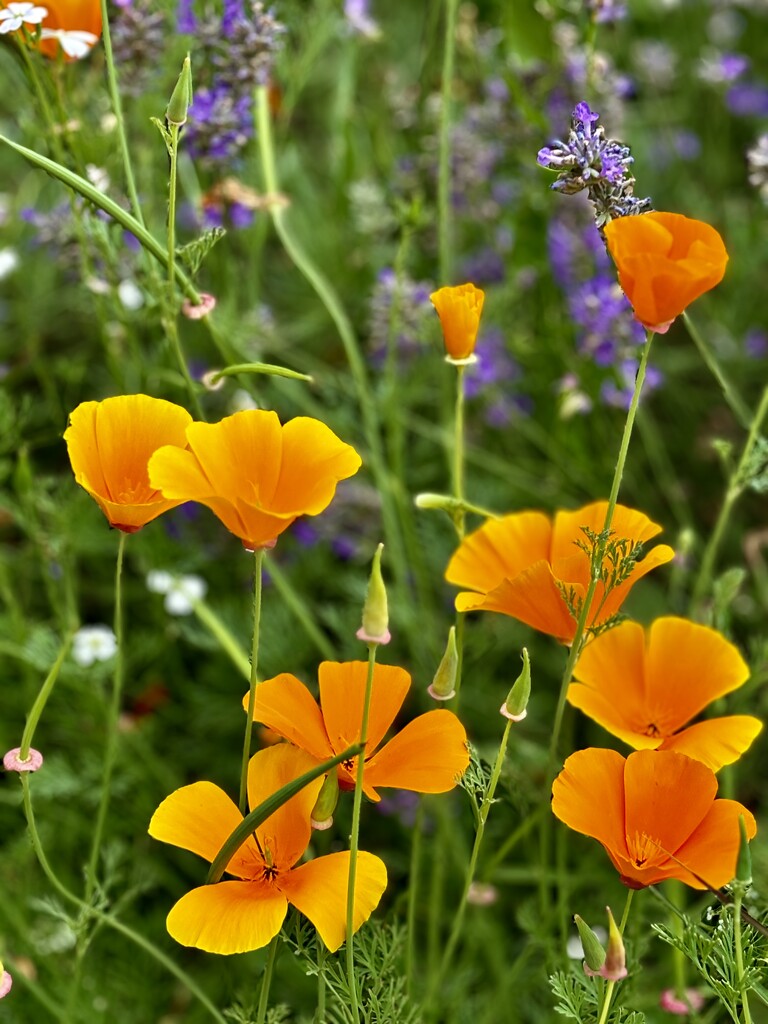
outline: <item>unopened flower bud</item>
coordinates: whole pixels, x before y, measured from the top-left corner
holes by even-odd
[[[331,827],[333,820],[333,814],[337,804],[339,792],[338,774],[334,768],[325,777],[310,817],[311,827],[316,830],[325,830]]]
[[[627,977],[626,958],[625,949],[622,936],[609,907],[606,907],[609,921],[609,936],[605,962],[600,973],[603,978],[610,981],[619,981]]]
[[[178,78],[166,110],[166,120],[169,125],[175,125],[179,127],[186,123],[188,110],[193,100],[191,66],[190,57],[188,53],[184,60],[181,72]]]
[[[193,304],[190,299],[185,299],[182,304],[181,310],[183,315],[189,319],[196,320],[202,319],[206,316],[215,308],[217,300],[212,294],[200,292],[199,297],[199,303]]]
[[[4,998],[11,990],[13,980],[11,975],[8,971],[4,970],[2,965],[0,962],[0,999]]]
[[[17,747],[10,750],[3,756],[3,765],[6,771],[29,772],[37,771],[43,765],[43,755],[38,751],[30,747],[25,758],[21,758],[21,748]]]
[[[368,643],[383,644],[390,643],[391,635],[388,628],[388,606],[386,589],[381,572],[381,557],[384,545],[380,543],[374,556],[366,594],[361,627],[356,634],[357,638]]]
[[[433,679],[432,683],[428,688],[428,692],[433,699],[443,701],[453,698],[456,692],[455,687],[458,671],[459,659],[455,636],[455,627],[451,625],[445,651]]]
[[[591,976],[599,974],[606,960],[606,953],[599,939],[595,933],[577,913],[573,918],[578,930],[583,952],[585,971]]]
[[[744,817],[740,814],[739,819],[740,841],[739,851],[737,861],[735,879],[745,890],[752,884],[752,870],[751,855]]]
[[[521,654],[523,662],[523,669],[511,689],[504,704],[500,707],[500,714],[514,722],[522,721],[527,716],[527,705],[530,697],[531,685],[530,659],[526,648],[523,648]]]

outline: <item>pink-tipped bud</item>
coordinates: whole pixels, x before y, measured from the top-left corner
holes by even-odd
[[[597,935],[577,913],[573,919],[577,927],[584,957],[584,970],[590,976],[599,975],[605,963],[606,954]]]
[[[21,752],[21,748],[17,747],[10,750],[3,756],[3,765],[6,771],[27,772],[37,771],[43,765],[43,755],[38,751],[30,747],[27,757],[23,759],[20,756]]]
[[[615,921],[610,908],[606,906],[609,922],[609,935],[605,963],[600,973],[603,978],[610,981],[619,981],[627,977],[626,958],[625,949],[622,935]]]
[[[199,304],[193,304],[189,299],[185,299],[182,304],[181,310],[184,316],[190,319],[196,320],[204,318],[215,308],[217,300],[212,294],[201,292],[199,296]]]
[[[0,963],[0,999],[1,999],[8,995],[12,987],[13,981],[11,974],[7,971],[3,969]]]
[[[388,627],[388,609],[387,594],[381,571],[381,558],[384,544],[380,543],[374,555],[371,572],[368,584],[362,618],[362,625],[356,634],[357,638],[369,644],[386,644],[390,642],[391,636]]]
[[[505,717],[514,722],[522,721],[527,716],[527,706],[531,691],[531,678],[530,661],[527,649],[523,648],[521,654],[523,662],[523,669],[510,690],[506,700],[500,709],[500,713]]]
[[[458,653],[455,636],[455,627],[451,625],[445,651],[431,684],[428,688],[428,693],[433,699],[441,701],[449,700],[455,696],[455,686],[458,673]]]
[[[697,1013],[703,1009],[705,1002],[704,997],[695,989],[689,988],[684,991],[683,997],[676,995],[673,989],[666,989],[660,995],[659,1006],[669,1014],[681,1016],[688,1016],[693,1013]]]
[[[310,821],[312,829],[320,831],[329,829],[333,823],[333,815],[338,801],[339,791],[338,775],[336,770],[332,769],[325,777],[314,806],[311,812]]]

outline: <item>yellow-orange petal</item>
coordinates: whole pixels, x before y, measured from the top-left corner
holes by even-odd
[[[166,923],[169,934],[180,944],[219,954],[243,953],[265,946],[279,931],[287,911],[287,898],[271,883],[260,881],[226,881],[194,889],[181,898],[169,912]]]
[[[363,781],[372,788],[389,787],[424,793],[442,793],[453,788],[468,766],[469,760],[466,732],[458,717],[449,710],[433,710],[418,717],[409,723],[366,762]]]
[[[671,561],[675,554],[672,548],[664,544],[659,544],[646,553],[635,565],[626,580],[614,587],[608,594],[603,602],[602,597],[604,590],[602,583],[598,585],[595,596],[594,612],[590,617],[590,624],[604,622],[620,609],[633,586],[642,578],[654,569]]]
[[[270,862],[282,872],[288,870],[305,852],[311,836],[310,815],[322,785],[322,777],[310,783],[280,807],[255,830],[265,856],[268,849]],[[251,757],[248,769],[248,797],[250,809],[253,810],[283,786],[317,766],[317,760],[305,751],[288,744],[281,744],[260,750]]]
[[[220,788],[212,783],[203,781],[180,788],[164,799],[152,816],[148,830],[152,838],[193,852],[211,863],[226,840],[243,819],[236,805]],[[229,873],[245,879],[253,878],[264,866],[253,838],[249,837],[233,856],[226,869]]]
[[[41,24],[43,29],[68,32],[86,32],[98,38],[102,32],[102,16],[100,0],[47,0],[43,5],[47,8],[48,14]],[[77,59],[69,56],[57,38],[41,39],[39,46],[40,52],[50,59],[56,59],[62,53],[66,61]]]
[[[319,669],[320,701],[328,737],[335,752],[339,753],[360,738],[368,666],[367,662],[354,661],[350,662],[322,662]],[[367,755],[371,756],[392,724],[403,703],[411,684],[411,677],[405,670],[396,666],[375,664],[369,713]]]
[[[485,295],[483,291],[470,283],[461,285],[443,287],[431,294],[430,298],[439,316],[447,353],[453,360],[464,360],[469,358],[474,352]]]
[[[457,611],[487,610],[499,612],[510,616],[542,632],[549,634],[566,643],[571,641],[575,633],[576,621],[570,613],[549,564],[544,561],[539,561],[510,579],[506,579],[486,594],[460,593],[455,602]],[[577,599],[583,599],[585,595],[584,586],[574,584],[573,589]]]
[[[575,753],[566,759],[563,769],[552,784],[552,812],[571,829],[596,839],[605,847],[623,857],[628,858],[625,832],[624,759],[618,752],[597,748],[589,748]]]
[[[166,497],[150,483],[147,466],[150,458],[160,447],[168,445],[178,451],[186,445],[186,427],[193,421],[189,413],[173,403],[140,394],[81,403],[70,415],[64,437],[76,481],[94,498],[112,526],[131,532],[140,528],[180,502]]]
[[[583,650],[574,669],[575,682],[568,689],[568,701],[615,735],[637,747],[656,747],[660,741],[660,736],[645,735],[649,721],[645,684],[645,634],[641,625],[626,621],[589,641]]]
[[[279,879],[279,886],[289,901],[314,924],[322,939],[331,952],[335,952],[346,938],[346,911],[350,852],[339,852],[320,857],[296,868]],[[353,923],[355,932],[367,920],[378,904],[387,885],[387,872],[383,861],[374,855],[361,851],[357,858]]]
[[[750,840],[756,835],[756,822],[750,811],[739,802],[727,799],[717,799],[697,828],[683,845],[675,851],[675,863],[681,862],[688,871],[678,867],[678,874],[674,875],[694,888],[706,887],[691,873],[696,874],[712,887],[719,888],[731,882],[735,876],[740,841],[739,816],[744,817],[747,836]]]
[[[445,572],[446,580],[461,587],[485,593],[494,589],[505,579],[510,579],[540,560],[549,561],[553,525],[545,514],[535,511],[525,511],[490,520],[464,539],[452,557]]]
[[[577,543],[589,543],[585,533],[585,528],[595,534],[601,533],[604,526],[608,503],[604,500],[599,500],[574,511],[564,510],[558,511],[555,515],[553,527],[550,559],[554,566],[559,559],[572,557]],[[647,541],[660,533],[662,528],[642,512],[617,503],[613,513],[610,530],[612,539],[627,539],[636,543]]]
[[[301,748],[322,762],[335,755],[327,735],[322,714],[316,701],[306,686],[293,675],[285,673],[257,684],[255,698],[254,721],[263,723],[296,746]],[[243,707],[247,711],[250,694],[246,693],[243,699]]]
[[[341,441],[333,431],[319,420],[307,417],[296,417],[283,426],[281,468],[275,491],[270,505],[276,512],[314,515],[323,511],[333,499],[338,482],[354,475],[362,464],[361,458],[353,447]]]
[[[733,763],[748,749],[763,727],[762,721],[752,716],[738,715],[710,719],[697,723],[665,739],[658,749],[663,750],[674,750],[700,761],[716,772],[725,765]]]

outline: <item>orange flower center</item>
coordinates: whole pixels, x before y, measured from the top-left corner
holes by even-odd
[[[660,730],[655,723],[651,722],[642,730],[643,734],[647,736],[656,738],[661,736],[662,734]]]
[[[657,856],[660,850],[660,845],[659,841],[644,833],[635,832],[634,837],[627,837],[627,847],[630,858],[636,867],[641,868],[645,866]]]
[[[266,881],[271,882],[275,880],[279,873],[278,868],[272,865],[267,865],[263,867],[262,875],[262,879]]]

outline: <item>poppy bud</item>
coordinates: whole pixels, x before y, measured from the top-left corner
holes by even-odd
[[[339,792],[338,774],[335,769],[326,775],[314,806],[311,813],[310,820],[313,829],[321,831],[330,828],[333,823],[333,813],[337,805]]]
[[[10,973],[4,969],[2,963],[0,963],[0,999],[4,998],[10,991],[12,986],[12,977]]]
[[[167,107],[165,117],[168,124],[180,127],[186,123],[188,110],[193,100],[191,65],[190,57],[188,53],[184,60],[181,72],[178,78]]]
[[[625,978],[628,973],[626,966],[626,956],[622,936],[609,907],[606,907],[609,920],[609,936],[605,962],[600,973],[603,978],[610,981],[619,981]]]
[[[384,545],[380,542],[374,555],[372,567],[367,589],[362,619],[362,625],[356,634],[357,638],[368,643],[383,644],[390,643],[391,637],[388,627],[388,607],[386,590],[381,571],[381,557]]]
[[[606,954],[596,934],[577,913],[573,918],[578,930],[584,956],[584,963],[585,971],[592,976],[600,973],[606,959]]]
[[[444,287],[431,294],[430,298],[440,318],[446,352],[446,360],[461,366],[477,360],[474,352],[484,300],[484,292],[473,284],[468,283],[463,285]]]
[[[737,861],[735,879],[745,890],[752,884],[752,870],[751,855],[744,816],[739,814],[740,846]]]
[[[530,697],[531,685],[530,659],[526,648],[523,648],[521,654],[523,662],[523,669],[510,690],[506,700],[499,710],[502,715],[514,722],[522,721],[527,716],[527,705]]]
[[[433,679],[432,683],[428,688],[428,692],[433,699],[444,701],[454,697],[459,662],[455,636],[455,627],[451,625],[445,651]]]

